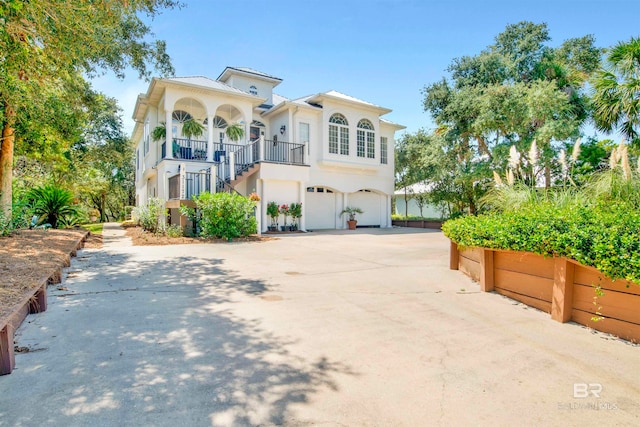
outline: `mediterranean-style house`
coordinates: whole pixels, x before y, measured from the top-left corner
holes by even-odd
[[[267,202],[274,201],[279,204],[302,203],[303,213],[299,226],[303,230],[346,228],[347,217],[339,215],[345,207],[358,207],[365,212],[358,215],[358,226],[391,227],[391,202],[394,192],[394,133],[405,128],[380,117],[392,110],[334,91],[320,93],[296,99],[288,99],[274,93],[273,89],[281,83],[281,79],[249,68],[227,67],[216,80],[204,77],[153,78],[145,94],[139,95],[133,115],[136,124],[132,136],[136,146],[136,203],[143,206],[151,196],[166,200],[170,223],[180,223],[179,207],[203,191],[236,191],[245,196],[255,191],[262,199],[259,215],[260,231],[266,231],[269,220],[266,214]],[[204,126],[202,136],[190,135],[190,131],[183,132],[183,124],[193,119]],[[241,127],[243,136],[236,141],[230,139],[225,131],[229,127]],[[159,125],[163,135],[158,141],[151,136]]]

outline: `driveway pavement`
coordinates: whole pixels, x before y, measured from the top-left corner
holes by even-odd
[[[526,425],[640,425],[640,347],[578,325],[553,322],[548,315],[498,295],[479,292],[479,286],[460,273],[448,270],[448,243],[440,232],[402,229],[307,233],[265,242],[132,248],[117,227],[107,226],[105,248],[80,250],[60,290],[51,287],[48,311],[29,317],[17,334],[17,344],[32,350],[17,355],[17,367],[11,375],[0,377],[0,425],[112,426],[299,425],[397,426]]]

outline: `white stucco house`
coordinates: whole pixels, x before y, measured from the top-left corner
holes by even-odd
[[[346,228],[346,218],[339,215],[345,206],[358,207],[365,212],[358,216],[358,226],[391,227],[391,199],[394,193],[394,133],[404,127],[381,118],[392,110],[334,91],[324,92],[289,100],[272,92],[282,79],[249,68],[227,67],[216,79],[197,77],[153,78],[145,94],[139,95],[133,114],[136,124],[132,135],[136,148],[136,200],[138,205],[144,205],[150,196],[165,199],[170,212],[170,221],[176,223],[179,206],[201,192],[228,191],[232,189],[245,196],[255,191],[261,198],[261,227],[264,232],[269,222],[266,212],[267,202],[274,201],[279,204],[302,203],[303,213],[299,227],[304,230]],[[204,125],[205,131],[201,137],[186,137],[182,131],[182,123],[191,118]],[[240,141],[230,141],[225,134],[226,127],[238,123],[245,131]],[[156,141],[151,136],[152,130],[162,123],[167,123],[164,137]]]

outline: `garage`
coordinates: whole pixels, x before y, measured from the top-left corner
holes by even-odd
[[[359,191],[348,195],[348,205],[352,207],[357,207],[364,211],[362,214],[358,214],[356,218],[358,222],[357,225],[359,227],[363,226],[376,227],[380,227],[382,223],[382,216],[384,196],[369,190],[361,190]]]
[[[336,193],[330,189],[323,187],[308,187],[305,200],[306,206],[304,210],[306,215],[305,222],[306,229],[310,230],[329,229],[336,229],[336,219],[337,215],[336,208]]]

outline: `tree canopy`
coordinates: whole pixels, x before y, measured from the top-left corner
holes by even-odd
[[[163,41],[152,40],[150,28],[144,23],[139,14],[154,16],[163,9],[176,7],[180,4],[173,0],[108,0],[97,2],[89,0],[62,2],[51,0],[32,1],[8,0],[0,3],[0,80],[0,125],[2,129],[0,156],[0,205],[6,212],[10,211],[12,199],[12,176],[14,145],[16,138],[46,146],[54,141],[46,130],[46,123],[56,128],[58,136],[65,136],[65,126],[71,132],[76,128],[63,118],[77,118],[86,104],[86,87],[81,75],[93,76],[111,70],[121,78],[129,66],[137,71],[141,77],[148,78],[154,68],[164,75],[172,74],[173,70]],[[50,123],[49,118],[57,119]]]

